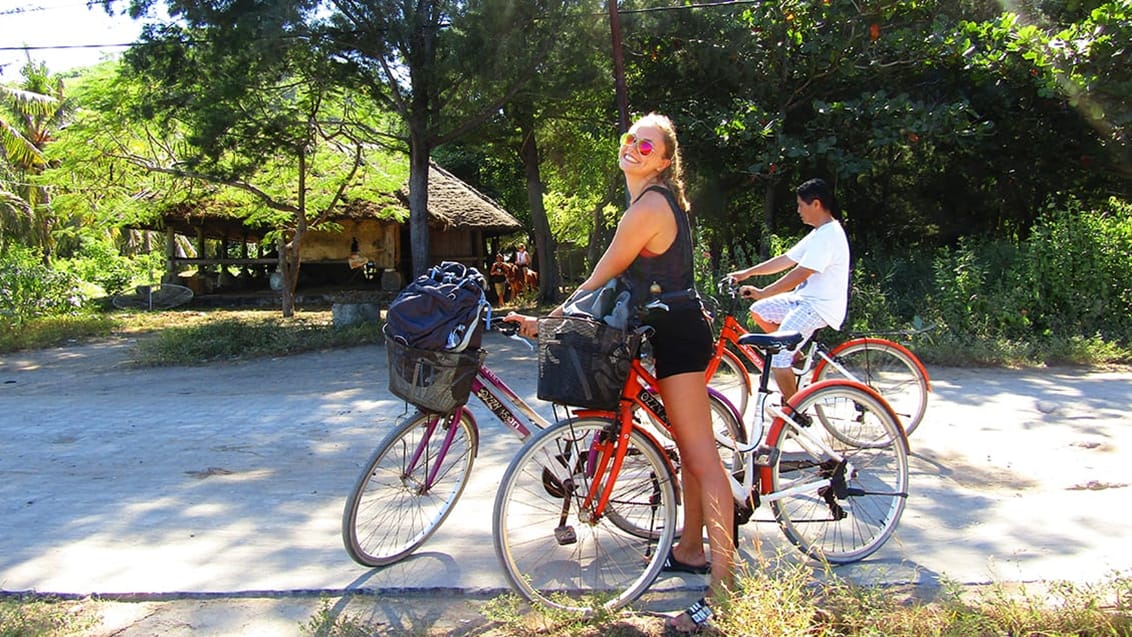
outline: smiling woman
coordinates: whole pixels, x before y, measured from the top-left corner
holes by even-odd
[[[52,74],[96,64],[104,59],[118,55],[136,40],[142,29],[144,21],[137,21],[119,13],[125,6],[119,1],[115,6],[115,15],[109,15],[97,0],[47,0],[43,2],[16,0],[11,7],[7,1],[0,13],[4,26],[0,31],[0,79],[6,83],[18,78],[20,68],[29,60],[45,63]]]

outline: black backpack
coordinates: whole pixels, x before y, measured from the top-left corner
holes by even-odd
[[[391,304],[387,314],[385,330],[387,336],[413,348],[440,351],[460,351],[479,348],[486,321],[490,320],[490,305],[485,297],[486,283],[482,274],[475,269],[459,263],[446,261],[434,266],[403,289]]]

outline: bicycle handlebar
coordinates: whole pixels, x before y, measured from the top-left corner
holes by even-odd
[[[519,328],[518,324],[501,320],[493,321],[492,329],[509,338],[524,343],[529,349],[534,350],[535,346],[526,338],[518,334]]]
[[[515,323],[499,320],[494,322],[493,328],[505,336],[513,336],[518,332],[519,326]]]

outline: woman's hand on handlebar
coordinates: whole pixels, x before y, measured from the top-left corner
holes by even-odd
[[[520,314],[514,312],[510,312],[500,320],[516,324],[521,335],[526,337],[533,338],[538,336],[538,328],[537,317],[533,317]]]

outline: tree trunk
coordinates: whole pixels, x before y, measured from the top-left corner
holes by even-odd
[[[411,124],[409,195],[410,221],[410,243],[412,270],[410,280],[424,274],[431,265],[429,233],[428,196],[429,170],[429,149],[423,124]]]
[[[298,264],[293,262],[292,255],[292,243],[282,238],[278,241],[279,261],[279,269],[282,279],[280,288],[281,302],[281,309],[283,317],[288,318],[294,316],[295,298],[295,288],[297,281],[297,272]]]
[[[587,251],[588,266],[591,271],[604,252],[613,235],[612,229],[606,225],[603,212],[606,206],[616,202],[619,188],[625,182],[618,180],[610,180],[605,198],[593,209],[594,222]]]
[[[550,229],[543,198],[544,191],[540,173],[540,162],[534,123],[534,118],[526,108],[515,108],[513,112],[519,124],[522,137],[520,152],[523,163],[532,222],[534,226],[534,239],[539,278],[539,301],[546,303],[557,303],[559,299],[558,289],[559,285],[556,254],[557,246]]]
[[[301,264],[301,245],[308,228],[306,214],[306,148],[301,146],[298,150],[298,168],[297,209],[295,213],[295,231],[290,241],[283,241],[280,251],[283,279],[283,284],[281,288],[281,299],[282,313],[285,318],[293,317],[295,310],[295,297]]]

